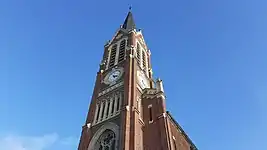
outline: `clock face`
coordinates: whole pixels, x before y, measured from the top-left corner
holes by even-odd
[[[142,71],[138,71],[137,74],[138,78],[138,82],[142,89],[147,88],[149,88],[149,82],[146,76]]]
[[[121,71],[119,70],[115,70],[115,71],[111,73],[108,77],[108,81],[111,82],[117,81],[119,78],[121,74]]]
[[[123,69],[121,68],[117,68],[119,69],[114,69],[109,73],[108,73],[104,79],[104,83],[107,84],[112,84],[116,82],[118,80],[119,80],[122,75],[123,71]]]

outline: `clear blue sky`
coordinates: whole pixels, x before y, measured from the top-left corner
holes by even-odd
[[[206,0],[140,1],[117,1],[59,0],[0,0],[0,7],[0,150],[20,150],[24,145],[25,150],[75,150],[78,144],[81,128],[84,123],[102,53],[105,41],[111,39],[117,29],[127,15],[129,4],[133,5],[133,13],[137,26],[143,29],[144,35],[152,54],[153,69],[155,76],[163,78],[167,99],[167,106],[173,115],[192,139],[200,150],[267,150],[267,8],[267,0],[224,0],[220,1]]]

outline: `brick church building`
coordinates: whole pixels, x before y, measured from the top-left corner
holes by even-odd
[[[153,74],[151,62],[151,52],[147,46],[143,37],[141,30],[137,29],[131,12],[130,10],[124,22],[117,31],[113,37],[104,47],[104,51],[103,58],[97,73],[95,85],[88,113],[85,124],[82,128],[82,131],[78,150],[198,150],[192,142],[180,126],[166,109],[166,103],[162,80],[158,79],[153,79]]]

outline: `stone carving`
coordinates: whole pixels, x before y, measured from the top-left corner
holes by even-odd
[[[110,94],[106,96],[100,97],[97,101],[94,119],[93,122],[93,126],[111,118],[116,116],[120,113],[121,109],[121,105],[123,100],[123,91],[117,91],[115,92]]]
[[[112,91],[117,88],[123,85],[123,82],[121,82],[119,83],[114,85],[104,90],[98,94],[98,98],[99,97],[107,93]]]
[[[156,98],[163,97],[161,98],[165,99],[165,96],[163,92],[158,91],[155,89],[145,89],[144,94],[143,92],[143,97],[146,98],[151,98],[158,97]]]

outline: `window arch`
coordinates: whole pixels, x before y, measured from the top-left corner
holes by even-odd
[[[116,135],[115,134],[112,130],[108,129],[106,129],[100,136],[96,143],[94,147],[95,150],[115,150]]]
[[[118,63],[124,60],[125,54],[126,40],[125,39],[121,41],[119,49],[119,54]]]
[[[119,126],[112,122],[108,122],[101,126],[96,132],[90,142],[87,150],[118,150],[118,144]],[[99,148],[101,148],[100,145],[102,145],[102,149]],[[104,149],[105,148],[107,149]]]
[[[111,49],[110,58],[109,63],[109,67],[110,67],[114,66],[115,62],[117,48],[117,44],[114,44]]]

